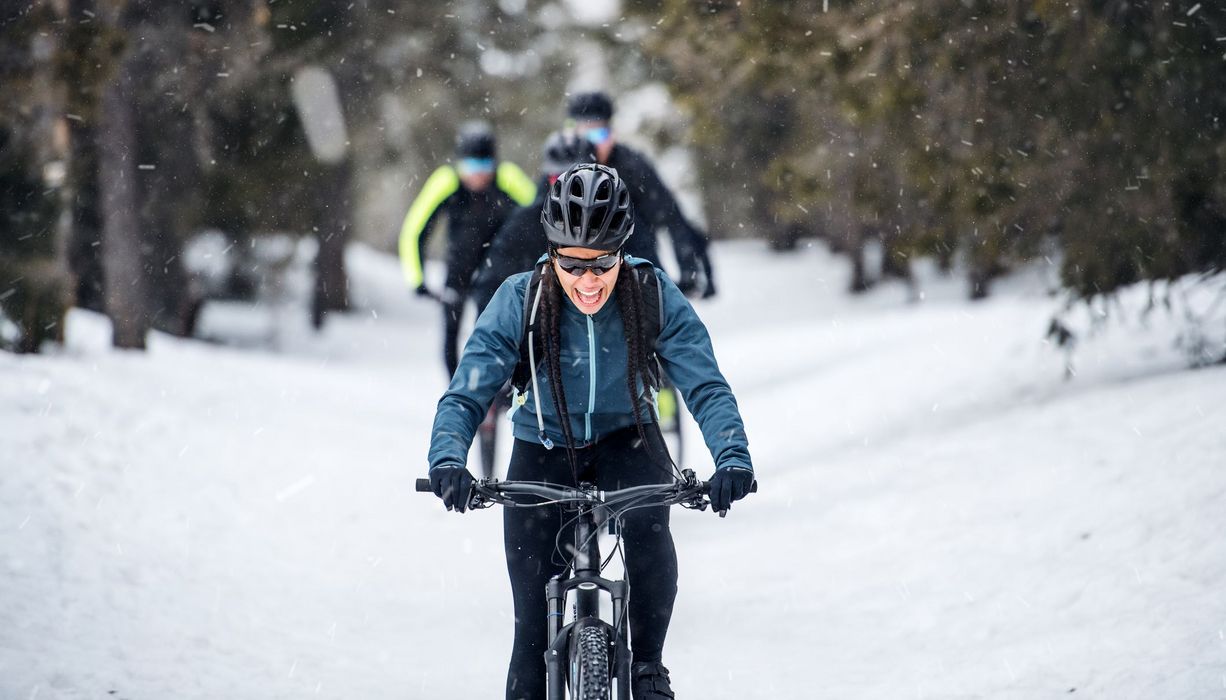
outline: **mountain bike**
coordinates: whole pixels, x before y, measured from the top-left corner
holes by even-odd
[[[573,555],[561,573],[551,578],[546,587],[548,643],[544,658],[547,675],[547,700],[630,700],[631,659],[627,613],[631,586],[625,579],[611,580],[600,575],[612,558],[601,560],[597,539],[599,532],[598,514],[605,513],[613,531],[622,514],[631,509],[649,506],[677,505],[696,510],[706,510],[708,483],[698,480],[692,470],[682,470],[682,478],[671,483],[630,487],[606,492],[587,482],[573,488],[537,482],[479,479],[474,485],[467,508],[478,509],[500,504],[509,507],[546,507],[560,505],[573,514]],[[611,613],[607,620],[601,616],[601,593],[609,596]],[[416,491],[431,492],[429,479],[417,479]],[[564,625],[568,601],[572,597],[573,617]],[[621,551],[620,534],[614,550]],[[756,492],[756,482],[750,490]]]

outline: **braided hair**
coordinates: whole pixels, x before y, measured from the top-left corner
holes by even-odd
[[[650,359],[646,351],[646,340],[643,336],[642,315],[642,294],[635,269],[628,267],[623,271],[629,273],[630,283],[624,286],[623,293],[618,295],[618,301],[622,317],[627,348],[627,384],[637,431],[641,440],[648,450],[654,452],[652,445],[645,434],[639,399],[639,384],[640,378],[644,386],[649,385],[650,377],[647,369]]]
[[[622,318],[627,349],[627,385],[637,432],[657,468],[665,461],[675,470],[675,466],[664,444],[664,459],[660,460],[656,447],[647,436],[640,401],[640,380],[643,386],[650,384],[651,376],[649,370],[651,359],[648,352],[652,339],[644,338],[642,294],[635,270],[624,263],[618,282],[628,277],[628,281],[619,285],[622,292],[617,297]],[[547,264],[542,275],[541,313],[543,324],[542,350],[546,358],[548,376],[556,412],[560,418],[573,478],[578,482],[577,458],[574,439],[561,376],[560,340],[560,318],[562,310],[562,288],[552,264]]]
[[[578,470],[575,443],[561,375],[560,328],[561,304],[561,286],[552,264],[546,264],[541,279],[541,311],[544,333],[541,341],[546,360],[550,389],[556,412],[559,417],[574,481],[578,484]]]

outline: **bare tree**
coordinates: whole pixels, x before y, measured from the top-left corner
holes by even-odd
[[[102,263],[105,291],[104,306],[114,326],[113,343],[116,347],[144,349],[151,317],[147,305],[149,288],[142,258],[136,177],[138,164],[134,161],[137,151],[134,108],[135,102],[134,73],[138,56],[126,55],[119,61],[116,72],[103,89],[99,116],[98,143],[102,221]],[[108,19],[118,25],[124,21],[122,4]]]

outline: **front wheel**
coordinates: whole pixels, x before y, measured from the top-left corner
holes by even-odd
[[[570,656],[571,688],[573,700],[607,700],[611,699],[610,672],[611,647],[608,628],[602,625],[590,625],[580,629],[577,636],[577,641],[571,645]]]

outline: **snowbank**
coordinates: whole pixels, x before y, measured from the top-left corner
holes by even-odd
[[[1226,471],[1226,367],[1186,371],[1186,358],[1170,342],[1183,329],[1177,315],[1117,316],[1076,347],[1073,379],[1065,380],[1066,357],[1043,338],[1058,301],[1046,294],[1044,275],[1019,276],[984,303],[963,302],[959,284],[925,275],[925,301],[909,305],[898,286],[847,298],[844,264],[817,247],[784,257],[744,241],[715,247],[722,297],[700,305],[745,415],[763,490],[722,520],[703,512],[674,514],[683,578],[666,660],[682,698],[1038,698],[1055,696],[1219,698],[1226,692]],[[280,353],[156,337],[145,355],[110,350],[106,320],[82,311],[71,314],[68,347],[45,357],[0,357],[0,697],[153,697],[500,697],[511,628],[497,510],[457,517],[411,489],[423,469],[428,426],[442,387],[438,308],[403,291],[394,259],[357,247],[350,254],[357,310],[313,336],[293,326],[262,336],[280,317],[236,308],[209,310],[210,336],[240,344],[275,336]],[[710,468],[691,424],[688,455],[701,473]],[[1141,290],[1121,302],[1139,309]]]

